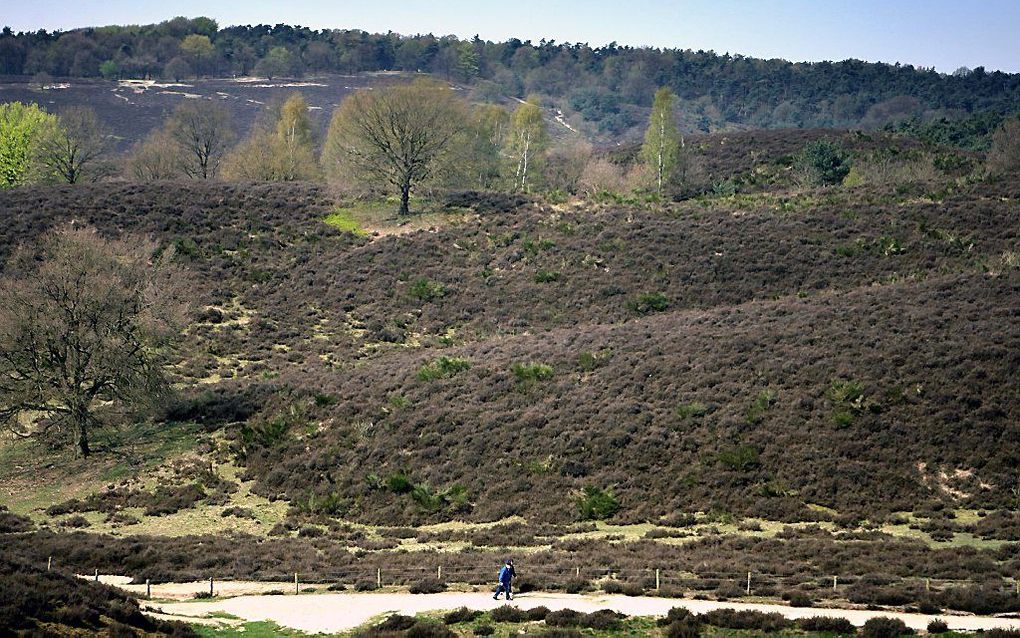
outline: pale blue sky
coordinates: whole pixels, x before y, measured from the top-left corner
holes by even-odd
[[[276,23],[299,24],[315,28],[358,28],[373,32],[453,34],[464,38],[478,34],[487,40],[504,40],[509,37],[600,45],[613,41],[627,45],[701,49],[799,61],[838,60],[849,58],[930,66],[947,73],[961,66],[1020,72],[1020,0],[625,0],[506,0],[498,2],[458,0],[436,1],[358,0],[272,2],[264,0],[167,0],[159,2],[132,0],[43,0],[25,1],[3,0],[0,22],[16,30],[63,29],[95,25],[157,22],[179,15],[212,17],[222,25]]]

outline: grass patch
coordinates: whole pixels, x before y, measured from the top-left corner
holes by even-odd
[[[326,216],[323,220],[326,224],[340,231],[362,237],[369,234],[361,225],[359,221],[354,216],[352,211],[348,209],[337,209],[336,211]]]
[[[470,361],[464,358],[450,357],[442,356],[422,366],[419,370],[417,376],[419,380],[426,381],[430,381],[445,378],[450,378],[463,371],[468,370],[471,366]]]
[[[282,627],[271,621],[246,622],[242,625],[213,627],[205,625],[191,625],[198,635],[204,638],[272,638],[281,636],[288,637],[302,637],[322,634],[309,634],[300,631]]]

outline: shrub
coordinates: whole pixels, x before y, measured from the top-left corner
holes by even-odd
[[[900,636],[915,634],[913,630],[906,626],[902,620],[886,617],[873,617],[866,622],[860,630],[859,635],[862,638],[897,638]]]
[[[552,367],[548,365],[540,363],[526,363],[528,364],[515,363],[510,367],[516,380],[521,385],[529,385],[552,378],[554,371]]]
[[[326,533],[322,528],[308,525],[301,528],[298,532],[298,536],[302,538],[317,538],[322,536]]]
[[[414,483],[408,475],[402,472],[398,472],[389,476],[385,481],[385,485],[388,490],[396,494],[401,494],[410,493],[414,488]]]
[[[602,520],[610,518],[620,510],[620,505],[612,491],[603,489],[593,486],[585,486],[577,502],[581,520]]]
[[[725,608],[710,611],[700,615],[699,619],[704,623],[723,628],[746,630],[755,630],[770,633],[789,628],[793,623],[778,613],[766,613],[755,611],[739,611]]]
[[[405,631],[417,624],[417,620],[413,617],[399,614],[393,614],[375,626],[375,629],[382,631]]]
[[[539,606],[526,610],[527,620],[533,622],[544,621],[550,612],[548,608],[544,606]]]
[[[495,633],[495,629],[490,625],[478,625],[473,628],[473,633],[477,636],[487,636],[491,635]]]
[[[378,585],[376,581],[367,579],[356,581],[354,587],[355,591],[360,592],[373,591],[378,589]]]
[[[927,626],[927,634],[941,634],[949,632],[948,624],[941,620],[932,620]]]
[[[665,634],[665,638],[698,638],[701,634],[701,624],[693,617],[690,617],[674,622],[668,625]]]
[[[772,391],[768,390],[763,390],[756,396],[754,400],[745,412],[745,416],[748,423],[752,425],[760,424],[764,419],[767,412],[777,400],[776,394]]]
[[[795,591],[789,594],[788,600],[791,606],[803,608],[812,607],[813,603],[812,599],[804,592]]]
[[[725,467],[733,471],[747,471],[753,469],[759,465],[759,453],[757,449],[751,446],[742,445],[722,450],[718,453],[718,461]]]
[[[619,628],[621,621],[627,617],[626,615],[609,609],[602,609],[587,614],[582,618],[581,625],[587,628],[593,629],[597,631],[611,631]]]
[[[255,515],[252,509],[237,506],[233,506],[224,509],[221,513],[222,517],[234,516],[240,518],[254,519]]]
[[[641,293],[627,303],[627,307],[632,311],[638,314],[644,315],[667,310],[669,306],[669,298],[661,292]]]
[[[611,580],[603,583],[602,588],[603,592],[614,595],[618,594],[622,594],[624,590],[624,585],[618,581]]]
[[[83,528],[91,526],[89,522],[83,515],[74,515],[63,520],[59,523],[62,527],[73,528]]]
[[[424,365],[420,368],[417,375],[420,381],[430,381],[445,378],[450,378],[463,371],[468,370],[471,366],[469,359],[441,356],[435,360]]]
[[[545,623],[550,626],[569,627],[576,627],[581,625],[586,614],[570,609],[562,609],[560,610],[552,611],[547,614],[545,619]]]
[[[509,605],[503,605],[491,611],[490,616],[493,621],[500,623],[520,623],[527,621],[527,614],[525,611]]]
[[[696,401],[688,403],[682,403],[677,406],[677,414],[681,419],[685,419],[693,417],[701,417],[708,413],[708,407],[703,403]]]
[[[429,281],[427,278],[419,278],[410,286],[410,294],[414,297],[422,301],[430,301],[445,296],[446,292],[446,288],[442,283]]]
[[[578,594],[588,589],[590,585],[590,582],[586,580],[578,578],[571,578],[565,584],[564,588],[567,594]]]
[[[445,591],[447,587],[446,583],[436,578],[426,578],[412,584],[409,589],[411,594],[428,594],[439,593]]]
[[[443,620],[445,624],[450,625],[471,622],[482,616],[482,612],[476,610],[472,610],[466,607],[462,607],[451,611],[444,615]]]
[[[813,617],[797,619],[796,624],[802,630],[808,632],[831,633],[842,635],[854,635],[857,631],[855,626],[848,619],[825,616],[817,616]]]
[[[840,184],[850,171],[852,164],[850,155],[840,144],[824,139],[820,139],[806,145],[794,159],[794,167],[808,182],[821,185],[829,185]]]
[[[553,271],[547,271],[541,270],[536,273],[534,280],[537,283],[551,283],[559,280],[561,276],[559,272]]]
[[[689,618],[693,618],[694,614],[688,609],[684,607],[673,607],[668,612],[666,616],[658,619],[655,623],[661,627],[665,627],[677,622],[679,622]]]
[[[327,591],[338,592],[347,590],[347,586],[341,582],[335,582],[337,583],[332,583],[327,587]]]
[[[26,532],[33,529],[34,525],[29,518],[10,512],[6,506],[0,504],[0,534]]]

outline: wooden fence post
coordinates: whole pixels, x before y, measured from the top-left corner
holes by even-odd
[[[382,587],[381,568],[377,568],[377,588],[381,588]]]
[[[51,571],[52,563],[52,556],[50,556],[48,557],[47,566],[47,571]]]
[[[300,594],[299,585],[298,572],[294,572],[294,578],[295,594]]]
[[[655,572],[655,588],[657,591],[660,590],[660,569],[656,567]]]
[[[837,587],[838,576],[834,575],[833,578],[833,589],[834,591],[838,588]]]
[[[575,576],[579,578],[579,566],[578,566],[576,567],[575,568]]]
[[[437,578],[438,580],[442,580],[442,567],[440,564],[437,568]]]
[[[94,578],[95,582],[99,582],[99,572],[98,568],[96,568],[94,574]]]
[[[926,589],[926,593],[930,591],[930,578],[926,578],[925,585]]]
[[[209,592],[210,596],[214,596],[214,577],[210,575],[209,582]]]
[[[151,599],[151,582],[149,578],[147,578],[146,581],[146,597],[147,599]]]

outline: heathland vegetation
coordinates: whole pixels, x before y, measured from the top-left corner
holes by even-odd
[[[23,631],[63,625],[118,635],[185,631],[148,621],[109,590],[92,585],[68,599],[66,573],[127,573],[138,582],[217,578],[288,579],[294,574],[339,589],[401,585],[428,592],[455,581],[481,585],[510,550],[530,563],[520,588],[748,598],[990,612],[1018,612],[1020,365],[1020,125],[1004,105],[1016,77],[1001,75],[987,92],[983,71],[955,75],[854,63],[800,66],[692,53],[556,45],[500,44],[288,29],[224,28],[200,19],[143,27],[0,36],[0,63],[16,73],[93,73],[85,57],[75,69],[58,68],[66,42],[88,43],[103,75],[125,74],[158,43],[145,72],[178,76],[253,71],[267,76],[412,64],[444,79],[396,76],[344,100],[326,123],[299,93],[263,107],[250,130],[237,131],[232,110],[215,99],[185,98],[123,157],[113,154],[103,114],[77,109],[52,113],[22,102],[0,105],[0,418],[12,436],[0,439],[0,595],[0,619]],[[720,93],[719,69],[759,78],[786,68],[793,109],[847,71],[862,68],[898,87],[891,97],[865,74],[851,97],[872,105],[840,123],[875,123],[924,86],[925,116],[877,129],[805,129],[699,132],[690,120],[691,88],[678,66],[646,87],[654,60],[698,64],[728,107],[720,125],[760,124],[740,81]],[[619,145],[599,145],[598,116],[566,121],[559,105],[583,89],[598,93],[611,76],[618,96],[633,90],[642,133]],[[793,630],[783,619],[721,614],[694,620],[677,613],[654,631],[681,636],[718,630]],[[549,614],[563,633],[625,619]],[[242,50],[251,32],[263,35],[246,64],[223,53]],[[492,615],[447,623],[511,624]],[[137,45],[108,56],[108,37]],[[394,62],[372,61],[387,41]],[[820,622],[800,630],[843,632]],[[961,86],[974,101],[959,107]]]

